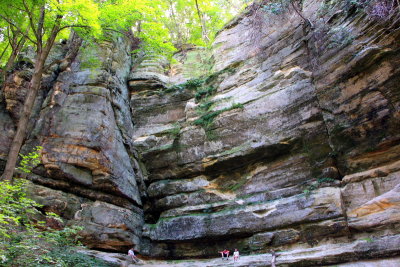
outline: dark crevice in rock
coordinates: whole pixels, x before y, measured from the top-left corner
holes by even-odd
[[[266,162],[275,159],[281,155],[287,154],[295,147],[296,141],[293,139],[291,145],[283,144],[278,144],[262,147],[257,148],[252,150],[251,153],[236,156],[232,158],[220,159],[215,163],[211,165],[205,167],[204,173],[207,175],[213,174],[211,175],[216,176],[222,172],[224,172],[227,170],[235,170],[247,165],[257,162]]]
[[[322,105],[321,106],[321,101],[319,95],[317,91],[315,80],[316,63],[318,63],[319,53],[317,47],[318,47],[317,43],[318,41],[315,30],[314,28],[308,29],[307,25],[303,25],[303,30],[304,36],[308,39],[304,39],[304,47],[306,51],[307,60],[308,66],[307,66],[311,71],[311,84],[313,88],[313,93],[315,97],[315,101],[320,111],[320,116],[322,123],[323,121],[324,133],[328,136],[327,143],[331,149],[331,153],[327,156],[332,158],[332,163],[330,167],[335,167],[338,173],[338,177],[333,178],[341,180],[344,176],[339,167],[337,163],[337,159],[334,153],[336,150],[331,140],[331,136],[330,131],[328,127],[327,122],[330,118],[327,118]]]
[[[55,180],[48,177],[44,177],[33,173],[28,175],[28,179],[37,184],[65,192],[70,193],[93,200],[99,200],[119,206],[132,209],[132,208],[137,207],[137,204],[130,201],[126,198],[122,196],[119,196],[111,194],[99,192],[96,188],[86,188],[81,185],[72,183],[66,180]]]

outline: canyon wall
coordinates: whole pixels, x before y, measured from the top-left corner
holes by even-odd
[[[93,249],[123,251],[132,245],[149,257],[170,259],[215,257],[217,252],[225,248],[238,248],[242,254],[255,254],[281,250],[281,262],[295,266],[325,265],[368,259],[393,257],[400,254],[400,67],[400,23],[397,16],[387,20],[374,20],[353,4],[339,3],[329,6],[319,1],[305,1],[302,12],[303,18],[292,9],[282,14],[264,13],[260,22],[251,9],[229,23],[217,36],[209,60],[205,49],[193,49],[176,54],[176,64],[170,67],[163,57],[147,57],[131,60],[128,42],[118,38],[100,45],[83,44],[69,68],[60,72],[58,64],[48,71],[36,106],[28,139],[22,151],[28,151],[36,145],[42,146],[42,163],[30,176],[32,194],[48,210],[60,214],[67,224],[83,225],[83,242]],[[5,98],[0,109],[0,155],[3,166],[29,75],[29,63],[8,77],[4,91]],[[72,46],[70,42],[57,47],[53,58],[63,58]],[[253,266],[266,266],[256,260]],[[193,79],[199,72],[207,75]]]
[[[131,64],[130,47],[127,41],[117,39],[98,45],[82,44],[71,65],[62,71],[59,63],[48,70],[43,79],[41,93],[36,102],[27,140],[21,152],[29,151],[36,146],[42,146],[41,156],[42,164],[34,169],[29,177],[32,182],[30,190],[38,202],[44,205],[43,210],[55,212],[63,217],[67,223],[84,227],[83,242],[92,248],[108,250],[124,250],[133,245],[140,243],[143,221],[142,201],[139,188],[143,185],[139,165],[131,139],[133,128],[131,113],[129,107],[126,80]],[[26,86],[32,71],[28,66],[34,66],[26,59],[24,70],[16,70],[6,81],[4,92],[6,109],[2,109],[2,144],[1,158],[6,159],[6,152],[12,136],[18,110],[21,106],[26,92]],[[53,54],[54,59],[64,58],[75,44],[73,40],[65,44],[58,44]]]

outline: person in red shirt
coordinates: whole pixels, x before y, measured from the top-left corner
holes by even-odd
[[[230,251],[226,249],[223,249],[225,250],[218,252],[221,253],[222,259],[222,260],[226,259],[227,260],[229,259],[229,255]]]

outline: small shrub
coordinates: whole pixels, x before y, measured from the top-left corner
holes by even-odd
[[[20,154],[18,155],[20,155],[22,159],[20,163],[20,165],[17,169],[25,173],[30,173],[31,170],[35,167],[40,164],[40,160],[39,155],[40,151],[42,148],[41,146],[37,146],[33,149],[34,150],[26,155]]]
[[[318,178],[317,182],[320,184],[325,183],[330,183],[335,182],[335,179],[327,177],[321,177],[323,178]]]
[[[204,83],[204,80],[202,79],[190,79],[184,83],[178,84],[168,88],[163,91],[167,93],[178,91],[182,91],[186,89],[192,91],[199,90]]]
[[[209,111],[213,104],[215,104],[215,101],[207,101],[198,105],[197,110],[198,110],[200,114],[201,113]]]
[[[46,259],[43,261],[42,266],[60,266],[83,267],[92,266],[101,267],[105,267],[110,266],[103,261],[94,258],[69,248],[58,248],[52,250],[46,255]]]
[[[314,190],[317,189],[317,186],[313,184],[310,184],[307,188],[303,190],[304,195],[307,197],[309,197]]]
[[[163,135],[169,135],[169,136],[174,138],[178,136],[181,130],[181,125],[178,123],[174,123],[173,126],[174,127],[163,131],[158,134]]]
[[[194,121],[194,125],[199,125],[206,129],[210,127],[212,124],[215,118],[216,117],[222,113],[231,110],[241,108],[241,109],[245,107],[244,106],[243,104],[232,104],[232,106],[230,107],[215,111],[211,111],[206,113],[203,115],[198,119]]]
[[[244,105],[240,103],[236,103],[232,104],[232,105],[229,110],[236,109],[243,109],[244,107]]]
[[[204,81],[203,79],[192,79],[188,80],[185,84],[185,87],[190,90],[194,90],[198,88],[203,85]]]
[[[216,88],[211,86],[208,86],[208,87],[201,89],[196,92],[195,97],[196,102],[198,102],[202,99],[208,97],[212,95],[216,92]]]
[[[375,242],[374,241],[372,238],[368,237],[366,238],[364,238],[362,239],[369,243]]]
[[[13,183],[6,181],[0,181],[0,266],[61,266],[65,267],[74,266],[107,266],[85,255],[77,253],[75,248],[78,244],[78,233],[83,228],[75,227],[66,227],[61,230],[50,229],[45,222],[38,220],[45,217],[57,220],[62,224],[62,220],[55,214],[43,214],[38,210],[41,206],[33,200],[27,197],[27,180],[18,178],[15,178]],[[18,169],[26,173],[39,164],[39,151],[42,147],[36,147],[34,151],[26,155],[21,155],[22,159]],[[61,257],[58,251],[65,251],[65,255]]]
[[[198,119],[194,121],[194,124],[197,125],[201,125],[202,127],[206,127],[206,128],[210,126],[213,122],[214,118],[216,117],[223,112],[225,111],[223,110],[216,110],[218,111],[213,111],[205,114]]]

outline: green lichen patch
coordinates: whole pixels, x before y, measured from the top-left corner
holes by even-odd
[[[246,143],[244,144],[243,144],[239,146],[233,147],[232,149],[228,150],[227,150],[223,152],[218,155],[219,157],[226,156],[237,153],[238,152],[242,151],[249,147],[249,145],[250,144]]]
[[[100,69],[102,65],[102,62],[100,57],[98,53],[98,48],[93,44],[89,45],[87,45],[82,48],[81,49],[80,58],[79,56],[80,62],[80,67],[83,69],[88,69],[92,70],[96,69]]]

